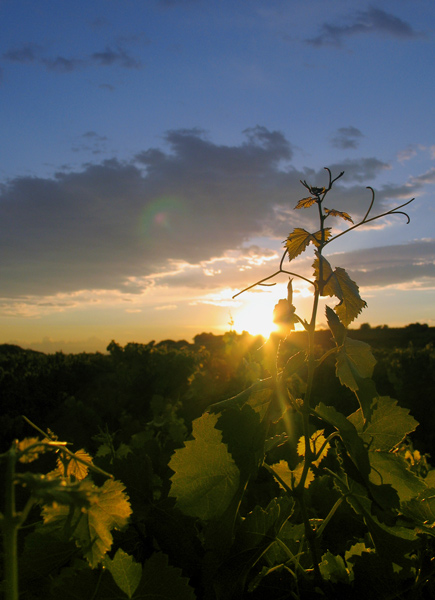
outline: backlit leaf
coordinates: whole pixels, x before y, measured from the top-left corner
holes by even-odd
[[[301,228],[295,228],[292,233],[289,234],[285,246],[288,253],[289,261],[293,260],[305,250],[310,243],[313,243],[317,248],[324,242],[328,240],[331,234],[331,229],[326,227],[323,231],[323,241],[322,238],[322,231],[320,230],[312,234]]]
[[[336,374],[342,384],[354,391],[359,390],[358,379],[371,378],[376,361],[371,351],[370,346],[362,341],[346,338],[343,345],[340,348],[337,354],[336,365]]]
[[[362,300],[359,294],[359,289],[356,283],[351,279],[343,268],[338,267],[333,271],[328,261],[322,256],[317,255],[313,265],[316,279],[320,280],[320,265],[322,272],[322,277],[323,286],[322,295],[325,295],[339,298],[340,302],[334,309],[344,326],[348,326],[359,314],[364,307],[366,307],[366,302]]]
[[[315,431],[311,436],[310,441],[311,451],[315,456],[322,450],[317,459],[312,463],[316,466],[319,466],[320,462],[325,458],[330,447],[329,443],[322,448],[326,441],[326,439],[324,436],[324,429]],[[305,456],[305,437],[301,436],[298,443],[297,448],[297,452],[299,456]]]
[[[374,451],[369,453],[370,462],[372,469],[370,476],[370,481],[376,485],[385,484],[390,484],[394,487],[398,494],[401,502],[409,501],[427,488],[423,480],[409,470],[407,462],[400,456],[394,453],[388,452]]]
[[[345,326],[341,323],[336,313],[328,306],[326,306],[325,311],[328,325],[333,335],[335,342],[337,346],[341,346],[343,343],[347,333]]]
[[[317,198],[315,197],[307,197],[298,201],[297,206],[296,204],[295,209],[307,208],[311,206],[315,203]]]
[[[301,461],[292,471],[289,467],[288,462],[282,459],[279,463],[272,465],[272,471],[278,476],[277,479],[278,483],[285,489],[281,482],[283,482],[288,488],[293,489],[299,484],[303,471],[304,461]],[[308,488],[310,484],[314,479],[314,475],[311,469],[309,469],[304,485],[305,488]]]
[[[410,433],[416,429],[418,423],[409,413],[409,409],[404,408],[397,405],[397,401],[388,397],[379,397],[374,405],[372,413],[366,424],[364,422],[364,417],[360,409],[349,416],[348,420],[354,424],[360,436],[369,447],[373,450],[382,450],[387,451],[392,449],[396,446]]]
[[[114,556],[113,560],[107,557],[104,562],[104,566],[110,571],[115,582],[122,591],[131,599],[140,582],[142,575],[142,566],[134,560],[132,556],[129,555],[120,548],[119,548]]]
[[[328,216],[336,216],[340,217],[349,222],[353,223],[353,221],[349,214],[345,212],[336,210],[334,209],[329,209],[325,208],[324,211],[327,215]]]
[[[71,522],[78,524],[72,532],[72,536],[84,552],[84,556],[88,561],[93,569],[100,563],[107,551],[111,548],[113,540],[111,533],[111,529],[121,529],[126,526],[131,512],[130,504],[124,490],[124,486],[120,481],[112,480],[107,480],[102,487],[93,486],[93,492],[89,508],[85,509],[75,508]],[[46,525],[56,526],[61,529],[67,528],[67,520],[69,516],[69,508],[65,506],[54,505],[43,507],[43,518]]]
[[[82,461],[89,464],[92,464],[92,458],[84,449],[80,449],[72,456],[63,454],[62,458],[58,456],[57,463],[57,468],[56,470],[59,476],[64,477],[69,477],[79,481],[83,480],[87,476],[89,469]]]
[[[171,489],[169,495],[176,498],[178,508],[187,515],[198,517],[204,520],[217,519],[225,512],[238,488],[240,473],[226,445],[222,441],[222,433],[215,428],[219,415],[206,413],[193,422],[193,439],[185,442],[184,447],[175,451],[171,458],[169,466],[174,472]]]
[[[46,447],[42,445],[38,445],[38,442],[40,442],[39,438],[35,437],[28,437],[18,442],[17,447],[18,452],[22,453],[19,457],[19,461],[23,463],[28,463],[32,462],[38,458],[40,453],[46,452]],[[47,442],[50,440],[43,440],[43,442]]]

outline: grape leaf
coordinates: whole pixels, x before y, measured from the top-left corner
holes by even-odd
[[[375,451],[369,453],[369,457],[372,468],[370,475],[370,481],[376,485],[383,484],[390,484],[394,487],[398,494],[401,502],[409,501],[427,488],[423,480],[409,470],[407,462],[400,456],[394,453],[388,452]]]
[[[92,457],[83,449],[79,449],[73,456],[67,455],[63,455],[57,459],[57,466],[55,472],[59,477],[69,477],[79,481],[83,480],[87,476],[89,469],[82,461],[84,461],[89,464],[92,464]],[[76,459],[80,459],[80,461]]]
[[[316,202],[317,198],[315,197],[307,197],[298,201],[297,206],[296,204],[295,209],[307,208],[311,206]]]
[[[347,418],[356,428],[360,436],[367,445],[373,450],[381,450],[385,451],[393,449],[396,446],[410,433],[416,429],[418,422],[409,414],[409,410],[397,405],[397,401],[388,397],[379,397],[374,406],[370,419],[364,424],[364,417],[360,408]]]
[[[181,569],[172,566],[168,564],[168,556],[161,551],[152,555],[144,564],[142,578],[138,587],[133,597],[133,600],[195,600],[195,594],[186,577],[183,577]]]
[[[322,256],[318,254],[313,264],[316,279],[320,280],[320,262],[322,266],[322,280],[324,283],[322,295],[333,296],[338,298],[340,302],[334,309],[343,325],[347,327],[359,314],[363,308],[367,305],[365,301],[360,298],[358,286],[348,275],[344,268],[338,267],[333,271],[328,261]]]
[[[337,346],[341,346],[343,343],[347,334],[346,328],[340,321],[336,313],[328,306],[326,306],[325,309],[327,321],[329,327],[333,335],[335,342]]]
[[[312,234],[301,228],[296,228],[289,235],[286,242],[286,247],[288,254],[289,261],[291,261],[304,251],[311,242],[318,248],[322,242],[322,231],[320,230],[313,234]],[[331,229],[326,227],[323,231],[323,241],[327,241],[331,234]]]
[[[340,217],[349,222],[353,223],[353,220],[348,213],[334,209],[330,209],[326,208],[324,210],[327,216],[336,216]]]
[[[132,596],[132,600],[195,600],[194,590],[189,586],[188,579],[182,576],[181,569],[168,565],[168,556],[159,552],[152,555],[144,564],[141,579],[138,586]],[[128,596],[116,586],[113,578],[108,569],[98,570],[85,569],[54,580],[53,587],[53,597],[68,600],[86,600],[92,598],[92,600],[126,600]]]
[[[321,558],[321,562],[319,563],[319,567],[321,574],[324,579],[333,583],[341,582],[348,583],[350,582],[349,576],[350,574],[341,555],[334,555],[328,550]]]
[[[336,374],[342,384],[354,391],[359,389],[359,379],[371,378],[376,361],[372,353],[370,346],[364,342],[357,340],[346,338],[343,344],[338,351],[336,361]]]
[[[119,480],[107,480],[101,488],[94,486],[89,508],[85,509],[75,508],[71,523],[78,523],[71,535],[84,552],[84,556],[88,561],[91,567],[95,568],[101,561],[107,551],[111,548],[113,540],[111,533],[111,529],[121,529],[125,527],[131,512],[130,504],[124,490],[124,486]],[[43,518],[46,525],[56,526],[61,529],[67,529],[69,520],[69,508],[61,505],[53,505],[43,507]]]
[[[318,430],[313,433],[310,438],[310,443],[312,452],[315,456],[322,450],[318,457],[313,463],[314,465],[318,467],[321,461],[325,458],[330,447],[329,443],[326,444],[326,439],[324,436],[324,429]],[[298,443],[297,448],[297,452],[299,456],[305,456],[305,437],[301,436]],[[326,445],[321,449],[324,444]]]
[[[278,483],[285,489],[282,482],[290,489],[294,489],[299,484],[303,471],[304,461],[302,461],[296,465],[295,469],[291,470],[286,460],[282,460],[270,467],[272,471],[277,477]],[[311,469],[309,469],[304,485],[307,489],[314,479],[314,475]]]
[[[316,415],[337,429],[348,453],[359,470],[363,478],[367,478],[371,468],[369,463],[368,452],[365,447],[363,441],[359,435],[354,425],[341,413],[337,411],[334,407],[319,403],[315,409]]]
[[[408,502],[405,502],[401,507],[404,515],[433,530],[435,526],[435,488],[429,488]],[[432,535],[435,535],[435,534],[432,530]]]
[[[131,599],[140,582],[142,575],[142,566],[133,559],[133,557],[124,552],[120,547],[114,556],[113,560],[108,557],[105,558],[104,565],[110,572],[115,582],[122,591]]]
[[[240,473],[226,445],[222,441],[222,433],[215,428],[219,416],[211,413],[206,413],[193,422],[193,440],[186,441],[183,448],[176,449],[170,460],[169,467],[175,472],[171,478],[172,484],[169,496],[176,497],[178,508],[187,515],[198,517],[204,520],[217,519],[225,512],[238,488]]]
[[[38,437],[28,437],[18,442],[17,449],[20,454],[18,460],[22,463],[28,463],[32,462],[38,458],[40,453],[44,453],[47,449],[44,445],[37,445],[40,441]],[[49,440],[44,439],[43,442],[48,442]]]

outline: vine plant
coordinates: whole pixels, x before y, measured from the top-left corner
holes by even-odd
[[[375,361],[368,344],[349,338],[347,329],[367,304],[360,296],[358,286],[341,267],[333,268],[323,254],[326,247],[338,238],[358,228],[389,215],[409,216],[402,209],[414,199],[375,216],[371,215],[375,200],[374,189],[369,207],[361,221],[355,223],[348,213],[324,206],[327,196],[343,172],[334,178],[328,168],[329,181],[325,188],[301,182],[310,195],[297,202],[296,209],[316,208],[320,226],[314,233],[297,227],[288,236],[278,270],[236,294],[260,285],[274,285],[271,280],[282,273],[290,276],[287,298],[280,300],[274,309],[274,321],[280,326],[279,343],[267,342],[277,356],[269,364],[270,376],[257,381],[234,397],[215,404],[193,424],[192,438],[174,453],[169,465],[173,471],[171,494],[180,510],[201,522],[207,569],[204,577],[205,599],[239,598],[268,581],[287,579],[288,598],[317,597],[362,597],[371,592],[367,582],[374,577],[382,583],[378,598],[395,598],[412,588],[414,594],[426,588],[435,573],[428,549],[435,524],[435,481],[430,472],[426,480],[412,472],[397,447],[418,424],[406,409],[400,408],[395,400],[378,395],[372,376]],[[347,415],[324,403],[314,384],[318,367],[331,355],[335,356],[336,375],[358,398],[357,410]],[[321,296],[339,299],[334,308],[326,307],[326,315],[334,346],[320,357],[316,355],[315,330]],[[295,276],[309,282],[314,292],[310,322],[298,316],[294,305],[292,280]],[[250,486],[265,471],[277,487],[275,497],[266,505],[250,503]],[[285,268],[285,258],[291,262],[312,244],[315,249],[312,280]],[[286,357],[284,350],[296,322],[306,330],[306,348]],[[334,234],[328,223],[336,217],[350,225],[345,230]],[[350,527],[347,537],[339,530],[347,518]]]

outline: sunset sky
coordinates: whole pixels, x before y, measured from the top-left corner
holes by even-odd
[[[170,338],[190,340],[200,332],[224,333],[233,319],[236,331],[267,332],[275,302],[286,294],[287,277],[278,277],[275,288],[259,288],[232,299],[235,293],[278,269],[285,239],[294,227],[318,229],[315,209],[293,210],[305,194],[300,179],[322,187],[328,182],[325,167],[346,173],[335,186],[325,206],[348,212],[356,222],[364,216],[371,201],[370,185],[376,192],[373,216],[416,197],[406,209],[410,217],[390,216],[339,238],[325,253],[332,266],[346,268],[368,304],[352,327],[362,324],[400,326],[418,322],[435,326],[435,3],[431,0],[304,0],[25,0],[0,0],[0,343],[12,343],[48,352],[104,351],[111,338],[122,344]],[[310,284],[294,278],[294,302],[301,317],[310,316]],[[309,252],[285,267],[308,278],[312,276],[313,253]],[[347,225],[337,217],[330,222],[338,233]],[[323,301],[318,324],[325,323]]]

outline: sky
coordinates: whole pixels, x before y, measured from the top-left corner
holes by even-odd
[[[327,166],[335,176],[344,171],[327,198],[327,207],[347,212],[357,224],[364,216],[372,200],[368,185],[376,191],[372,217],[414,198],[405,215],[390,215],[355,229],[324,248],[330,265],[346,269],[368,304],[352,327],[366,323],[396,327],[418,322],[435,326],[435,3],[431,0],[303,0],[23,0],[0,0],[0,343],[12,343],[46,352],[104,351],[112,338],[119,343],[187,339],[205,331],[220,334],[231,329],[268,334],[276,301],[285,296],[288,276],[280,273],[272,287],[257,286],[233,299],[234,294],[278,270],[287,236],[297,226],[314,232],[319,228],[315,209],[293,210],[306,191],[299,180],[321,187],[328,184]],[[297,276],[293,282],[296,311],[304,319],[311,315],[311,285]],[[309,251],[283,267],[308,279],[313,275],[313,252]],[[333,216],[328,223],[338,234],[350,224]],[[317,325],[325,325],[324,306],[338,303],[333,297],[322,301]]]

